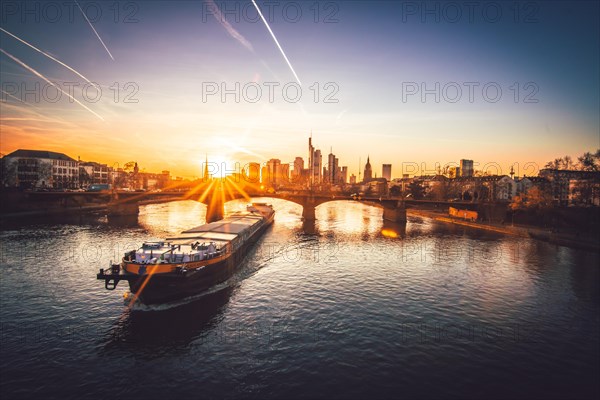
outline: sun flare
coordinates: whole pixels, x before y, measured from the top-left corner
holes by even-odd
[[[203,177],[206,171],[210,177],[215,178],[223,178],[236,172],[236,166],[235,162],[228,157],[223,155],[208,155],[207,158],[203,159],[199,161],[201,168],[200,172]]]

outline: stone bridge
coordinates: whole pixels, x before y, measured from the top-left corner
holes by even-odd
[[[313,192],[281,192],[279,193],[259,193],[250,197],[257,197],[274,198],[289,201],[302,206],[302,215],[303,219],[308,221],[316,219],[315,215],[316,207],[327,202],[336,201],[357,201],[383,209],[383,219],[394,222],[406,222],[406,209],[402,200],[388,198],[368,197],[358,197],[354,196],[326,194]],[[207,215],[207,221],[222,218],[223,212],[222,204],[213,200],[203,201],[208,206]],[[246,198],[244,196],[237,194],[228,200]]]
[[[400,199],[372,197],[360,197],[344,195],[337,195],[306,191],[267,193],[260,191],[231,190],[222,184],[207,183],[185,192],[166,191],[160,192],[131,192],[123,191],[101,192],[31,192],[27,194],[27,201],[43,204],[48,207],[69,209],[89,207],[91,205],[99,206],[103,205],[107,207],[109,216],[137,215],[140,204],[185,200],[199,201],[207,206],[207,223],[224,218],[224,204],[229,201],[244,198],[249,201],[254,197],[261,197],[283,199],[299,205],[303,208],[302,216],[304,220],[315,220],[315,210],[317,206],[330,201],[358,201],[383,209],[383,218],[388,221],[399,222],[406,222],[406,211],[404,201]]]
[[[451,206],[464,209],[477,210],[481,208],[481,204],[469,202],[453,202],[429,200],[418,200],[387,197],[365,196],[353,196],[329,193],[305,191],[283,191],[272,193],[237,187],[233,189],[219,180],[204,183],[188,191],[136,192],[123,191],[101,192],[29,192],[24,200],[36,204],[43,204],[48,207],[69,209],[80,208],[84,209],[89,206],[106,207],[109,215],[115,216],[124,215],[136,215],[139,211],[139,204],[143,204],[183,200],[195,200],[207,205],[207,221],[211,222],[224,218],[224,204],[229,201],[244,198],[249,201],[254,197],[261,197],[283,199],[299,205],[303,208],[302,216],[305,221],[315,220],[315,208],[324,203],[334,201],[356,201],[383,209],[383,220],[395,222],[406,222],[406,208],[425,206],[441,208]]]

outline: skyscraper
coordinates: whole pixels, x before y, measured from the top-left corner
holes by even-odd
[[[382,177],[386,179],[387,181],[391,181],[391,171],[392,165],[390,164],[383,164],[382,167]]]
[[[314,148],[312,144],[312,130],[309,138],[308,147],[308,161],[309,179],[309,183],[311,187],[314,182],[314,159],[313,161],[314,153]]]
[[[309,163],[308,167],[309,171],[309,182],[311,186],[315,184],[321,184],[322,168],[322,158],[321,151],[317,149],[316,150],[312,144],[312,131],[309,140]]]
[[[461,177],[472,177],[474,172],[473,167],[473,160],[461,159],[460,162],[460,173]]]
[[[339,161],[331,151],[329,155],[328,156],[327,177],[327,181],[331,184],[336,184],[337,182],[337,177],[338,163]]]
[[[322,181],[322,158],[321,151],[318,149],[314,151],[313,160],[313,183],[316,184],[320,184]]]
[[[278,159],[270,159],[267,163],[267,169],[268,171],[269,179],[268,183],[272,184],[274,187],[278,182],[278,178],[281,178],[281,170],[280,172],[281,161]]]
[[[300,180],[302,175],[302,171],[304,168],[304,161],[302,157],[296,157],[294,161],[294,167],[292,173],[292,180],[296,182]]]
[[[290,164],[288,163],[283,163],[278,166],[276,171],[277,175],[277,183],[280,185],[284,185],[289,183],[289,170]]]
[[[368,156],[367,162],[364,169],[363,182],[363,183],[367,183],[371,181],[372,179],[372,170],[370,162],[370,157]]]
[[[341,169],[341,180],[340,178],[341,184],[345,185],[348,181],[348,168],[347,166],[343,166]]]

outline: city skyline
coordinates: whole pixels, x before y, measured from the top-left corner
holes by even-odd
[[[321,149],[333,147],[350,174],[359,175],[366,156],[370,155],[378,175],[381,164],[424,163],[429,169],[468,157],[482,164],[498,163],[506,175],[514,163],[533,163],[539,167],[559,155],[578,155],[598,147],[598,37],[598,3],[538,2],[538,10],[522,9],[520,14],[502,2],[502,16],[495,20],[477,10],[470,21],[467,10],[462,10],[463,19],[453,22],[442,7],[432,15],[406,8],[406,3],[370,2],[343,2],[330,9],[321,8],[317,16],[306,4],[298,21],[278,9],[267,19],[296,74],[297,78],[260,20],[256,22],[246,2],[208,3],[181,2],[170,8],[161,2],[136,4],[138,9],[101,10],[103,17],[91,22],[100,37],[100,42],[80,13],[70,16],[64,9],[59,20],[50,20],[40,7],[38,22],[33,15],[7,10],[1,22],[2,110],[0,151],[6,154],[18,149],[42,148],[112,165],[136,159],[149,170],[167,169],[178,175],[189,177],[200,175],[205,155],[218,162],[235,160],[243,163],[276,157],[291,163],[300,153],[294,150],[312,129]],[[76,83],[72,96],[94,113],[62,95],[60,101],[50,101],[58,92],[31,69],[68,92],[69,83]],[[96,101],[80,89],[87,83],[81,75],[102,87],[102,96]],[[287,84],[302,88],[302,97],[297,103],[285,98],[281,90]],[[269,83],[277,83],[273,101],[266,96]],[[257,84],[263,90],[261,99],[251,102]],[[78,72],[81,76],[46,56],[50,55]],[[504,95],[496,102],[493,94],[499,87]],[[230,12],[220,16],[215,6]],[[463,97],[453,103],[459,89]],[[474,99],[467,99],[472,88]]]
[[[373,163],[374,167],[368,167],[372,171],[371,178],[385,178],[389,181],[408,176],[413,177],[443,175],[453,175],[455,169],[460,171],[464,161],[471,163],[468,167],[470,176],[474,174],[496,176],[513,176],[518,177],[537,176],[540,170],[547,168],[549,164],[563,158],[555,157],[540,164],[530,163],[511,163],[507,168],[495,162],[483,162],[464,157],[459,160],[453,160],[444,163],[436,162],[429,164],[424,162],[404,161],[396,163]],[[259,171],[259,175],[263,175],[260,171],[274,161],[279,165],[286,166],[288,179],[292,180],[295,176],[302,175],[296,171],[300,161],[309,166],[310,157],[296,156],[293,161],[285,162],[273,156],[267,160],[234,161],[219,157],[211,159],[206,153],[205,158],[199,161],[198,170],[192,175],[183,175],[157,165],[156,170],[140,163],[140,172],[149,173],[160,173],[167,171],[178,178],[187,179],[201,179],[206,173],[207,166],[211,177],[221,178],[240,173],[246,173],[249,177],[255,173],[251,170],[256,166]],[[18,150],[31,151],[51,151],[62,154],[82,163],[98,163],[114,170],[123,170],[126,165],[132,163],[138,164],[138,160],[133,158],[128,161],[109,163],[97,160],[84,159],[79,156],[74,157],[59,149],[55,150],[50,150],[46,148],[26,149],[16,149],[9,153],[2,153],[0,158],[11,154]],[[346,178],[343,183],[350,183],[350,177],[354,175],[359,183],[364,179],[364,168],[370,161],[370,154],[366,160],[359,158],[355,173],[351,173],[352,169],[346,165],[342,166],[338,164],[338,157],[331,153],[335,158],[337,170]],[[323,183],[329,183],[329,177],[324,175],[330,173],[328,162],[321,162],[319,170]],[[572,163],[572,168],[578,167],[578,155],[567,155]],[[585,153],[594,154],[593,149],[589,149]],[[312,147],[320,155],[322,150]],[[302,168],[303,171],[308,173],[308,168]],[[316,167],[313,173],[318,173]]]

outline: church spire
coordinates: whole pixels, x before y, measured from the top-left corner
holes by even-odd
[[[366,164],[364,169],[363,182],[363,183],[367,183],[371,181],[372,179],[372,168],[370,164],[370,156],[368,155],[367,163]]]
[[[207,155],[206,153],[206,158],[204,172],[203,178],[205,181],[209,179],[208,164],[208,160]]]

